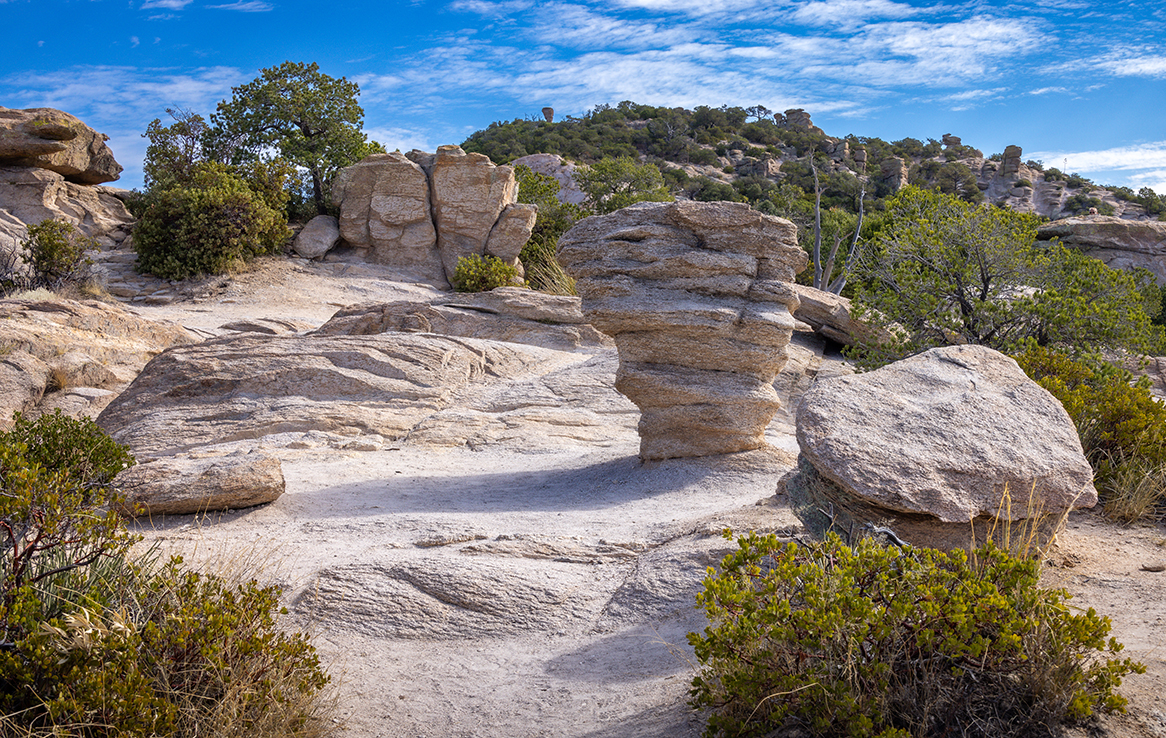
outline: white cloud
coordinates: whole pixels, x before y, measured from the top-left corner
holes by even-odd
[[[1136,54],[1134,55],[1117,55],[1113,57],[1096,61],[1096,66],[1101,70],[1116,76],[1130,76],[1159,78],[1166,77],[1166,54]]]
[[[1135,189],[1140,189],[1143,187],[1149,187],[1160,195],[1166,195],[1166,169],[1161,169],[1130,176],[1131,187]]]
[[[890,0],[814,0],[800,5],[791,15],[792,19],[799,23],[811,26],[835,26],[846,29],[855,29],[874,19],[901,19],[939,10],[944,10],[943,6],[928,8],[917,8],[904,3],[897,3]]]
[[[233,3],[218,5],[212,5],[206,6],[210,9],[233,10],[243,12],[267,12],[273,10],[274,6],[270,3],[259,0],[237,0]]]
[[[145,0],[141,6],[142,10],[158,8],[172,10],[182,10],[194,0]]]
[[[135,48],[140,45],[139,37],[135,36],[130,37],[131,46]]]
[[[1166,169],[1166,140],[1137,145],[1090,151],[1060,151],[1038,152],[1031,154],[1032,158],[1050,162],[1066,162],[1069,171],[1085,173],[1097,171],[1132,170],[1141,170],[1159,168]]]
[[[369,140],[379,142],[389,151],[399,150],[405,152],[416,149],[428,152],[435,152],[437,147],[450,141],[439,142],[432,141],[430,133],[409,128],[387,127],[374,127],[363,129]]]
[[[1067,93],[1071,91],[1067,88],[1059,86],[1052,86],[1050,87],[1045,87],[1031,90],[1026,94],[1033,95],[1041,95],[1057,93]]]
[[[659,12],[672,12],[695,16],[722,15],[729,12],[753,9],[766,9],[773,10],[772,6],[780,6],[789,4],[781,2],[766,2],[766,0],[616,0],[617,4],[627,7]]]

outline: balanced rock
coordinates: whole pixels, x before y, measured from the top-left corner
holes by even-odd
[[[108,137],[95,131],[70,114],[50,108],[12,109],[0,107],[0,163],[22,167],[45,169],[60,174],[70,181],[79,184],[96,184],[116,180],[122,170],[105,142]]]
[[[843,345],[852,346],[862,342],[875,343],[888,341],[893,337],[852,317],[850,300],[842,296],[805,285],[793,284],[799,299],[799,305],[795,313],[796,318],[806,323],[817,333]]]
[[[246,508],[274,501],[286,490],[280,459],[258,452],[210,458],[168,457],[143,461],[118,475],[114,484],[124,493],[124,499],[117,510],[125,516],[180,514]]]
[[[1002,162],[999,171],[1000,176],[1008,177],[1017,175],[1022,165],[1022,147],[1015,145],[1007,145],[1003,153]]]
[[[866,524],[887,525],[901,538],[913,544],[944,548],[969,546],[974,523],[978,540],[998,520],[997,534],[1010,524],[1015,532],[1028,519],[1042,536],[1052,535],[1042,521],[1059,522],[1067,511],[1097,504],[1091,468],[1083,454],[1077,431],[1059,401],[1029,378],[1011,358],[982,346],[966,345],[934,349],[867,373],[823,380],[805,394],[797,414],[797,434],[801,455],[799,470],[784,480],[785,488],[812,528],[830,524],[857,532]],[[833,519],[822,520],[824,510]]]
[[[1143,268],[1153,273],[1159,285],[1166,284],[1166,223],[1152,220],[1130,220],[1109,216],[1066,217],[1043,225],[1038,229],[1038,239],[1043,240],[1059,239],[1064,244],[1078,249],[1114,268],[1128,269]]]
[[[646,460],[728,453],[764,446],[764,429],[780,405],[772,384],[784,363],[799,298],[790,283],[808,260],[796,242],[796,227],[788,221],[763,215],[740,203],[678,202],[674,203],[640,203],[606,215],[589,217],[579,222],[559,240],[558,258],[577,283],[585,317],[593,326],[614,338],[621,358],[615,386],[640,408],[641,457]]]
[[[333,216],[321,214],[316,216],[309,221],[296,237],[292,247],[298,256],[308,259],[318,258],[327,254],[340,239],[340,232],[337,219]]]
[[[333,185],[333,200],[340,204],[341,212],[339,223],[340,235],[348,244],[366,252],[371,261],[415,273],[420,278],[443,284],[447,283],[446,273],[437,250],[437,235],[431,213],[430,185],[425,170],[404,155],[395,152],[388,154],[377,154],[339,172]]]

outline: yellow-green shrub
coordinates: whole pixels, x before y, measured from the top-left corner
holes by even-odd
[[[521,285],[522,281],[516,268],[496,257],[489,255],[471,255],[459,258],[452,281],[455,290],[461,292],[482,292],[505,286]]]
[[[711,569],[697,600],[711,623],[702,634],[688,635],[703,669],[693,682],[692,706],[711,709],[705,736],[766,736],[785,726],[797,726],[815,736],[939,737],[949,735],[993,737],[1042,735],[1051,724],[1087,717],[1094,711],[1122,711],[1126,701],[1114,691],[1125,674],[1145,668],[1127,659],[1107,658],[1123,648],[1109,634],[1110,622],[1091,610],[1075,614],[1066,604],[1067,592],[1038,588],[1040,561],[1014,558],[990,545],[974,552],[887,548],[865,538],[852,549],[832,533],[824,543],[781,545],[775,536],[746,535],[738,539],[738,551],[725,557],[719,573]]]

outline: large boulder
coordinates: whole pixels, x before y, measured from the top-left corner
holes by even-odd
[[[285,482],[280,461],[274,457],[255,451],[218,457],[202,458],[178,457],[147,459],[118,475],[114,482],[125,496],[117,507],[122,514],[129,516],[148,515],[187,514],[221,510],[246,508],[274,501],[285,491]]]
[[[168,350],[149,363],[135,381],[104,410],[96,421],[117,440],[128,445],[135,454],[154,456],[187,452],[195,448],[278,435],[315,432],[350,438],[401,439],[421,420],[452,404],[459,393],[472,385],[479,392],[492,383],[530,375],[576,360],[572,355],[529,346],[446,336],[389,333],[363,336],[230,336]]]
[[[294,241],[293,246],[295,253],[301,257],[308,259],[320,258],[329,252],[340,239],[340,232],[337,219],[332,215],[320,214],[311,219],[297,235]]]
[[[333,198],[342,208],[339,222],[340,236],[349,244],[365,251],[370,260],[414,273],[421,278],[442,285],[447,284],[447,276],[437,249],[437,236],[431,212],[430,184],[425,171],[399,152],[387,154],[377,154],[339,172],[333,186]]]
[[[574,163],[564,160],[562,156],[557,154],[538,153],[517,158],[511,162],[512,166],[517,167],[521,165],[529,168],[535,173],[553,177],[560,185],[557,197],[560,202],[580,205],[586,200],[586,196],[578,186],[574,178],[574,173],[577,167]]]
[[[75,396],[62,409],[77,406],[70,414],[96,415],[116,392],[129,385],[149,360],[170,346],[194,343],[198,338],[179,326],[143,319],[116,305],[94,301],[18,299],[0,301],[0,428],[9,427],[13,412],[41,409],[42,397],[47,400],[63,393]],[[110,392],[77,392],[83,388]]]
[[[100,188],[80,185],[67,181],[63,175],[46,169],[0,166],[0,249],[10,249],[26,235],[25,227],[51,218],[73,223],[81,233],[109,246],[122,241],[132,226],[133,218],[119,199]]]
[[[487,292],[441,296],[430,302],[410,301],[358,304],[341,309],[326,323],[315,331],[314,335],[373,335],[386,332],[431,333],[520,343],[562,350],[611,347],[611,340],[584,321],[578,297],[552,295],[518,287],[502,287]]]
[[[799,305],[795,313],[796,318],[806,323],[817,333],[846,346],[852,346],[862,342],[875,343],[889,341],[892,337],[886,332],[868,325],[853,318],[851,314],[851,301],[844,297],[805,285],[793,284],[799,299]]]
[[[1126,269],[1143,268],[1153,273],[1159,285],[1166,285],[1166,222],[1150,220],[1131,220],[1108,216],[1083,216],[1060,219],[1044,224],[1038,230],[1038,239],[1043,240],[1059,239],[1064,244],[1078,249],[1114,268]]]
[[[91,129],[74,116],[52,108],[12,109],[0,107],[0,164],[49,170],[58,173],[71,182],[89,185],[116,180],[122,170],[105,142],[108,137]]]
[[[1026,376],[1013,359],[985,347],[968,345],[934,349],[868,373],[833,378],[819,383],[804,396],[796,419],[801,458],[800,469],[784,485],[813,528],[831,523],[845,530],[860,531],[865,524],[887,525],[909,543],[946,548],[970,545],[974,525],[978,537],[999,521],[998,531],[1025,527],[1018,521],[1030,521],[1045,538],[1069,510],[1097,504],[1091,468],[1084,456],[1075,427],[1058,400]]]
[[[495,166],[486,155],[478,153],[468,154],[459,147],[450,145],[438,147],[432,170],[433,213],[437,234],[438,249],[447,276],[453,276],[459,258],[487,253],[487,244],[495,225],[508,205],[516,202],[518,186],[512,166]]]
[[[640,203],[604,216],[592,216],[579,222],[559,240],[558,258],[576,280],[584,315],[593,326],[614,338],[621,358],[615,386],[640,408],[641,457],[647,460],[727,453],[755,449],[764,445],[764,430],[780,404],[772,384],[784,363],[799,298],[791,285],[795,274],[806,266],[806,256],[796,243],[796,227],[788,221],[761,215],[744,204],[680,202],[672,203]]]

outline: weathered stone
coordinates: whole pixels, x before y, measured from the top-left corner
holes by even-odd
[[[804,109],[790,109],[785,111],[784,116],[786,124],[790,127],[808,129],[813,128],[811,117]]]
[[[520,204],[515,203],[506,206],[491,230],[485,248],[485,253],[496,257],[516,267],[520,266],[518,259],[520,252],[530,238],[537,216],[537,206],[529,204]]]
[[[512,166],[495,166],[484,154],[464,152],[459,146],[440,146],[437,152],[432,171],[432,210],[437,233],[438,251],[447,276],[453,276],[459,258],[484,254],[492,230],[506,206],[516,202],[518,188]]]
[[[342,207],[339,225],[341,237],[349,244],[367,250],[370,260],[409,272],[424,280],[447,286],[446,272],[436,249],[437,236],[430,210],[430,186],[425,172],[419,165],[397,152],[370,156],[359,163],[339,171],[333,186],[333,199]]]
[[[275,501],[286,489],[280,459],[256,452],[219,457],[205,458],[171,457],[146,460],[119,474],[114,483],[125,495],[124,503],[118,505],[118,512],[128,516],[185,514],[251,507]]]
[[[487,292],[442,296],[431,302],[407,301],[354,305],[339,311],[326,323],[315,331],[314,335],[373,335],[386,332],[429,333],[513,342],[561,350],[612,346],[611,339],[584,322],[578,297],[550,295],[519,287],[503,287]]]
[[[72,390],[80,387],[119,390],[129,384],[148,361],[169,346],[191,343],[198,339],[181,327],[143,319],[118,306],[95,301],[49,300],[0,300],[0,351],[5,399],[0,404],[0,427],[7,427],[13,411],[35,409],[51,382],[58,390]]]
[[[897,191],[908,185],[909,173],[908,166],[904,160],[898,157],[889,157],[884,159],[880,163],[880,179],[888,185],[892,191]]]
[[[310,259],[322,257],[332,249],[340,239],[340,231],[337,219],[330,215],[318,215],[309,221],[296,237],[293,244],[293,248],[297,255]]]
[[[675,203],[640,203],[604,216],[593,216],[580,221],[560,239],[558,255],[566,270],[576,278],[585,316],[596,328],[614,337],[621,359],[615,387],[641,408],[641,458],[654,459],[727,453],[758,448],[764,443],[764,430],[779,405],[771,383],[785,361],[784,349],[795,325],[791,313],[798,306],[797,295],[789,283],[806,264],[805,254],[796,244],[796,228],[787,221],[762,215],[743,204],[679,202]]]
[[[1150,271],[1155,277],[1159,285],[1166,284],[1166,223],[1152,220],[1131,220],[1108,216],[1078,216],[1054,221],[1038,227],[1038,240],[1058,239],[1063,243],[1102,261],[1111,267],[1129,270],[1140,268]]]
[[[300,333],[311,330],[317,326],[305,321],[290,319],[259,318],[251,320],[235,321],[218,326],[222,330],[244,333],[257,333],[269,335],[284,335]]]
[[[136,379],[98,418],[98,423],[137,454],[180,453],[196,447],[279,434],[318,431],[344,436],[376,435],[393,440],[405,436],[420,420],[451,404],[457,392],[468,385],[481,386],[577,360],[570,354],[514,344],[444,336],[389,333],[369,336],[230,336],[169,350],[151,361]]]
[[[943,134],[942,139],[942,144],[946,147],[957,147],[962,146],[962,141],[961,137],[950,134]]]
[[[1004,177],[1015,176],[1020,170],[1023,163],[1022,158],[1022,147],[1015,145],[1007,145],[1003,153],[1002,162],[999,171],[999,175]]]
[[[122,169],[105,143],[108,137],[95,131],[70,114],[50,108],[12,109],[0,107],[0,160],[2,164],[51,170],[78,184],[97,184],[117,179]]]
[[[554,116],[554,109],[548,106],[542,108],[542,113],[546,122],[553,122]]]
[[[1058,400],[1026,376],[1014,360],[985,347],[968,345],[935,349],[870,372],[822,381],[804,395],[797,417],[797,435],[802,457],[820,476],[834,485],[816,485],[811,477],[785,484],[791,494],[804,493],[803,510],[831,510],[841,528],[887,523],[902,538],[918,545],[969,545],[972,522],[982,527],[996,519],[1013,523],[1028,519],[1059,519],[1067,510],[1095,505],[1097,498],[1090,465],[1083,455],[1075,427]]]
[[[108,240],[111,244],[122,240],[134,221],[122,202],[101,188],[83,186],[66,181],[62,175],[49,170],[6,166],[0,166],[0,231],[13,245],[25,236],[25,226],[39,223],[47,219],[59,219],[74,224],[83,235],[100,240]]]
[[[851,302],[845,297],[804,285],[793,284],[799,298],[799,304],[794,316],[809,325],[815,332],[844,345],[851,346],[863,341],[877,343],[890,340],[891,336],[884,331],[873,329],[865,324],[853,319],[850,313]]]
[[[554,177],[560,186],[557,198],[561,203],[582,204],[587,197],[579,188],[574,179],[575,164],[565,160],[558,154],[539,153],[527,155],[516,159],[511,162],[512,166],[516,167],[521,165],[530,168],[534,173]]]
[[[744,157],[735,167],[736,173],[742,177],[757,176],[768,178],[775,178],[780,174],[781,168],[781,160],[769,157],[759,159],[752,157]]]

